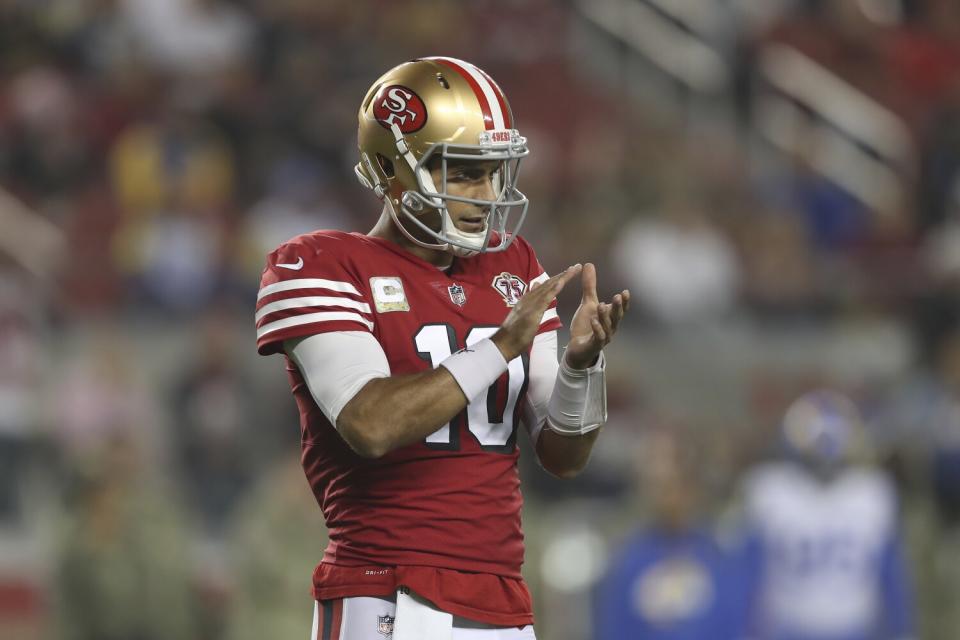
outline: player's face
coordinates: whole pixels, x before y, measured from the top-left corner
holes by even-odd
[[[497,195],[494,183],[501,166],[500,161],[468,161],[457,163],[451,160],[447,166],[446,192],[450,195],[495,201]],[[485,230],[485,224],[488,212],[487,208],[473,204],[448,200],[447,209],[454,224],[460,231],[475,233]],[[435,167],[430,171],[435,185],[442,190],[443,178],[441,167]]]

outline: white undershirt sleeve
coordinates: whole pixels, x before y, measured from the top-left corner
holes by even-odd
[[[548,404],[554,388],[559,368],[558,355],[558,336],[556,331],[548,331],[535,336],[530,356],[528,388],[522,408],[522,419],[532,442],[535,446],[547,416]]]
[[[371,333],[360,331],[339,331],[322,333],[285,341],[284,346],[286,352],[298,367],[316,403],[332,425],[336,426],[337,419],[344,406],[372,379],[390,376],[389,364],[383,349]]]

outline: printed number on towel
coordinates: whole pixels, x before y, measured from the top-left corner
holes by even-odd
[[[512,453],[515,447],[518,409],[517,402],[526,383],[529,358],[526,353],[510,361],[507,372],[485,391],[484,397],[475,399],[459,415],[426,438],[427,446],[435,449],[446,450],[459,450],[462,424],[486,452]],[[447,324],[430,324],[420,328],[414,338],[418,355],[436,368],[440,362],[460,349],[457,343],[454,328]],[[498,327],[474,327],[467,333],[465,342],[467,347],[493,335]]]

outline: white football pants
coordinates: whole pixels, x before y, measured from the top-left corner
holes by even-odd
[[[404,620],[397,620],[397,607],[396,598],[360,597],[315,602],[312,628],[310,640],[398,640],[394,635],[395,627],[398,632],[397,636],[403,635],[423,640],[536,640],[533,626],[515,627],[498,627],[457,617],[449,617],[446,624],[427,632],[421,626],[412,636],[409,628],[400,631]],[[435,612],[432,606],[426,605]]]

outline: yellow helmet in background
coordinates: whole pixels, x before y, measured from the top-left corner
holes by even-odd
[[[501,89],[484,71],[466,61],[444,57],[420,58],[394,67],[378,79],[367,92],[359,111],[358,145],[360,160],[355,169],[358,179],[385,201],[396,224],[412,242],[428,248],[448,251],[462,257],[506,249],[520,229],[528,207],[528,200],[516,187],[520,159],[529,153],[526,142],[515,127],[509,104]],[[447,194],[447,167],[450,162],[495,161],[501,163],[494,175],[495,199],[489,200]],[[484,229],[473,233],[460,231],[454,225],[446,208],[449,201],[467,202],[485,208],[486,214]],[[402,221],[410,221],[437,242],[426,242],[415,237]],[[428,211],[437,211],[440,217],[439,229],[430,228],[421,218]],[[440,168],[439,184],[431,176],[431,168]],[[514,224],[508,229],[507,224],[515,212]]]

